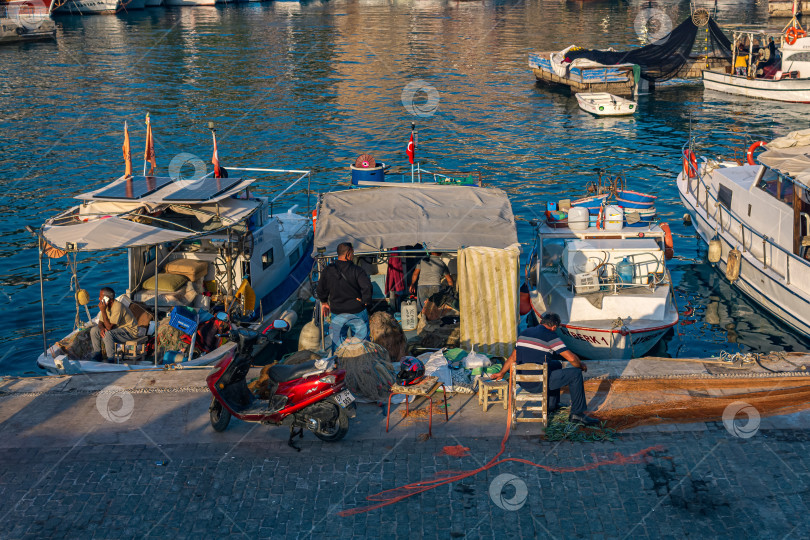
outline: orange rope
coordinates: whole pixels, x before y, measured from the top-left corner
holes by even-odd
[[[368,506],[344,510],[338,513],[342,518],[378,509],[401,501],[405,499],[441,486],[459,481],[478,474],[505,462],[512,461],[543,469],[552,472],[564,473],[592,470],[605,465],[622,465],[642,463],[650,452],[664,450],[664,446],[658,445],[649,447],[633,454],[626,456],[617,452],[611,460],[596,461],[585,465],[572,467],[554,467],[538,464],[525,459],[517,458],[506,458],[498,460],[505,450],[505,446],[511,431],[512,416],[510,412],[507,419],[507,428],[501,443],[499,452],[484,466],[470,471],[441,471],[433,479],[409,484],[387,490],[368,496],[366,500],[378,502]],[[510,376],[508,395],[508,411],[510,411],[513,394],[514,379]]]

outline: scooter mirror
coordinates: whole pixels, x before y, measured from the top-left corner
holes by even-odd
[[[284,320],[275,320],[272,325],[273,330],[285,331],[289,330],[290,326],[288,322]]]
[[[226,313],[224,312],[219,312],[216,314],[216,318],[220,321],[226,322],[228,319],[228,317]]]

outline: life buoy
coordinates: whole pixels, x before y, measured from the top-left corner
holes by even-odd
[[[746,153],[747,163],[750,165],[756,165],[756,164],[753,158],[753,154],[755,150],[759,147],[765,147],[766,143],[762,141],[757,141],[751,145],[748,149]]]
[[[668,223],[661,223],[660,227],[664,234],[665,256],[666,260],[671,260],[674,255],[674,245],[672,233]]]
[[[317,209],[313,209],[312,212],[312,221],[313,233],[314,233],[316,229],[317,215]]]
[[[598,215],[596,225],[597,223],[597,229],[602,230],[604,229],[604,206],[601,206]]]
[[[698,167],[695,154],[689,149],[685,149],[683,156],[683,170],[684,176],[688,176],[690,178],[695,178],[698,170]]]
[[[796,27],[792,27],[787,30],[786,35],[786,41],[788,45],[794,45],[797,39],[805,37],[807,35],[805,31]]]

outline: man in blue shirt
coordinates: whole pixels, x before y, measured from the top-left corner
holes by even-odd
[[[588,369],[577,355],[570,351],[555,332],[562,322],[557,314],[548,312],[543,315],[538,326],[526,330],[518,337],[516,348],[499,373],[493,376],[493,380],[501,379],[511,368],[512,363],[524,364],[525,363],[546,364],[549,371],[548,380],[548,403],[550,412],[559,408],[560,388],[568,386],[571,397],[571,406],[570,421],[587,425],[596,425],[600,422],[586,414],[586,403],[582,373]],[[542,382],[520,382],[521,388],[531,393],[542,393]],[[560,356],[575,367],[562,368],[562,363],[554,356]]]

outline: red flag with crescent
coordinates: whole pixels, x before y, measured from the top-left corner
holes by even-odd
[[[410,163],[413,164],[415,159],[415,154],[414,135],[412,131],[411,136],[406,149],[406,152],[409,158]]]
[[[218,157],[218,154],[216,138],[214,131],[212,129],[213,144],[213,148],[212,163],[214,166],[215,178],[222,178],[222,175]]]

